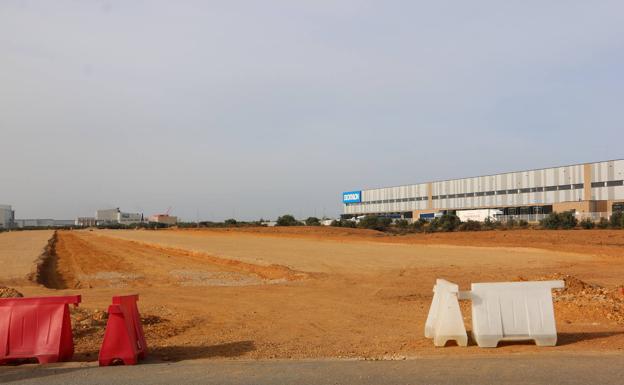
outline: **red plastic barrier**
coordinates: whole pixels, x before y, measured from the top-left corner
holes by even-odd
[[[19,359],[36,358],[39,363],[47,363],[70,360],[74,352],[74,348],[70,317],[68,305],[73,303],[76,307],[81,301],[81,295],[73,296],[15,298],[6,298],[0,299],[0,364]]]
[[[142,326],[139,312],[137,307],[138,295],[129,295],[127,296],[117,296],[113,297],[113,304],[109,306],[109,316],[103,341],[99,356],[99,366],[106,366],[122,362],[126,365],[133,365],[137,363],[138,359],[142,359],[146,357],[147,353],[147,347]]]

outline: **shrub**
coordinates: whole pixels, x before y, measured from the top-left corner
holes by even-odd
[[[478,231],[482,229],[482,225],[481,222],[470,220],[467,221],[460,224],[459,229],[461,231]]]
[[[440,217],[433,219],[430,224],[430,229],[433,231],[439,231],[450,232],[456,230],[459,226],[461,222],[457,216],[448,214],[445,214]]]
[[[381,231],[385,231],[389,227],[392,222],[392,218],[372,216],[368,215],[361,219],[358,225],[358,227],[367,229],[371,229]]]
[[[547,217],[540,221],[541,227],[548,229],[571,229],[577,226],[578,221],[573,212],[568,210],[567,212],[557,213],[550,213]]]
[[[604,218],[600,218],[599,222],[596,224],[597,228],[601,229],[605,229],[609,227],[609,222],[606,218],[602,217]]]
[[[395,222],[395,226],[400,229],[403,230],[407,229],[409,227],[409,223],[407,220],[403,219],[400,219]]]
[[[529,225],[528,221],[522,219],[518,221],[518,227],[525,229],[529,227]]]
[[[301,222],[297,221],[292,215],[288,214],[278,217],[276,224],[276,226],[296,226],[301,225]]]
[[[356,228],[356,224],[354,221],[343,219],[339,219],[341,220],[333,220],[330,225],[330,226],[337,227]]]
[[[500,221],[496,220],[493,220],[489,217],[484,220],[482,227],[484,229],[490,230],[498,228],[502,225]]]
[[[517,223],[517,221],[512,218],[509,218],[504,224],[505,227],[509,229],[516,227]]]
[[[610,218],[610,227],[616,229],[622,228],[624,225],[624,215],[622,212],[618,211],[617,212],[613,212]]]
[[[224,223],[225,226],[235,226],[237,225],[237,221],[234,219],[230,218],[225,220]]]
[[[559,213],[560,221],[560,227],[563,229],[571,229],[575,228],[578,223],[578,221],[576,217],[572,211],[565,211],[567,212]]]
[[[320,226],[321,224],[319,219],[315,217],[309,217],[305,220],[305,224],[308,226]]]
[[[589,218],[585,218],[579,223],[582,228],[585,229],[592,229],[595,227],[595,223]]]
[[[411,226],[414,231],[419,232],[423,232],[425,228],[428,224],[427,220],[420,218],[417,221],[413,222]]]

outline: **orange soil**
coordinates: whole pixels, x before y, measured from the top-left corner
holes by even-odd
[[[617,286],[624,283],[623,232],[605,231],[517,231],[395,236],[353,229],[303,228],[253,228],[243,229],[100,232],[60,232],[56,249],[60,274],[71,289],[57,291],[33,286],[17,287],[25,294],[82,293],[84,308],[105,310],[111,295],[135,292],[140,294],[140,310],[146,318],[146,333],[154,354],[166,360],[207,357],[284,358],[356,357],[383,358],[437,354],[503,354],[512,352],[617,351],[624,347],[624,324],[620,318],[619,303],[586,288],[564,294],[555,304],[560,344],[553,348],[540,348],[524,343],[505,344],[497,349],[480,349],[476,346],[436,348],[422,335],[431,297],[431,289],[436,278],[444,277],[467,289],[470,282],[553,278],[557,273],[579,276],[592,283],[601,283],[619,301]],[[101,335],[101,324],[91,327],[88,323],[77,330],[77,358],[94,360]],[[534,251],[519,252],[515,246],[578,252],[586,255]],[[463,315],[470,330],[470,303],[462,302]],[[222,252],[217,257],[206,252],[216,242]],[[454,248],[427,247],[430,243],[458,245]],[[299,266],[323,266],[329,264],[327,269],[305,270]],[[262,263],[250,263],[258,253],[263,253]],[[464,247],[476,245],[500,247],[495,249]],[[348,269],[348,258],[353,258],[354,269]],[[464,255],[471,263],[461,263]],[[482,254],[488,254],[481,262],[478,256]],[[157,242],[160,235],[168,242]],[[179,245],[189,244],[188,251]]]

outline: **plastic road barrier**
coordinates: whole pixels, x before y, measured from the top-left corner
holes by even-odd
[[[459,305],[458,298],[458,285],[442,279],[437,279],[436,284],[433,289],[434,295],[425,326],[425,337],[433,339],[435,346],[444,346],[450,340],[455,340],[459,346],[467,346],[467,335]]]
[[[130,295],[126,296],[114,296],[108,310],[109,316],[102,345],[99,354],[99,366],[107,366],[120,363],[127,365],[132,365],[137,364],[138,360],[146,357],[147,353],[147,345],[145,339],[140,316],[137,305],[138,295]]]
[[[81,302],[81,295],[76,296],[8,298],[0,299],[0,364],[22,359],[36,358],[40,364],[70,360],[74,352],[74,348],[69,309],[68,305],[72,304],[76,306]]]
[[[535,281],[533,282],[472,283],[470,294],[463,292],[459,295],[463,299],[469,297],[472,301],[472,315],[473,335],[479,347],[496,347],[499,341],[534,340],[538,346],[556,346],[557,336],[551,290],[564,288],[564,281]]]

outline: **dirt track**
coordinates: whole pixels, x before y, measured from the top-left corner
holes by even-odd
[[[113,294],[139,292],[141,312],[147,317],[146,333],[156,355],[165,359],[212,357],[278,358],[358,357],[378,358],[434,354],[493,354],[579,350],[618,350],[624,348],[624,323],[617,319],[612,301],[593,299],[603,295],[580,286],[555,304],[559,331],[559,347],[537,348],[530,344],[508,344],[498,349],[484,350],[477,347],[434,349],[430,340],[423,339],[423,327],[431,297],[431,288],[436,277],[444,277],[467,289],[470,282],[553,278],[556,273],[571,274],[612,289],[623,281],[624,259],[608,255],[596,256],[529,249],[424,245],[409,237],[385,237],[367,231],[314,230],[310,233],[287,228],[282,235],[272,229],[252,231],[155,231],[59,232],[56,248],[60,276],[68,289],[59,292],[83,294],[83,308],[104,310]],[[94,359],[100,340],[101,327],[87,322],[78,326],[77,358]],[[58,292],[32,286],[19,288],[27,295]],[[463,313],[470,326],[470,313],[466,302]],[[82,318],[91,319],[88,310],[83,310]],[[512,241],[516,232],[505,232]],[[528,237],[526,232],[518,232],[518,237]],[[571,237],[581,232],[568,232]],[[539,236],[549,232],[533,232]]]

